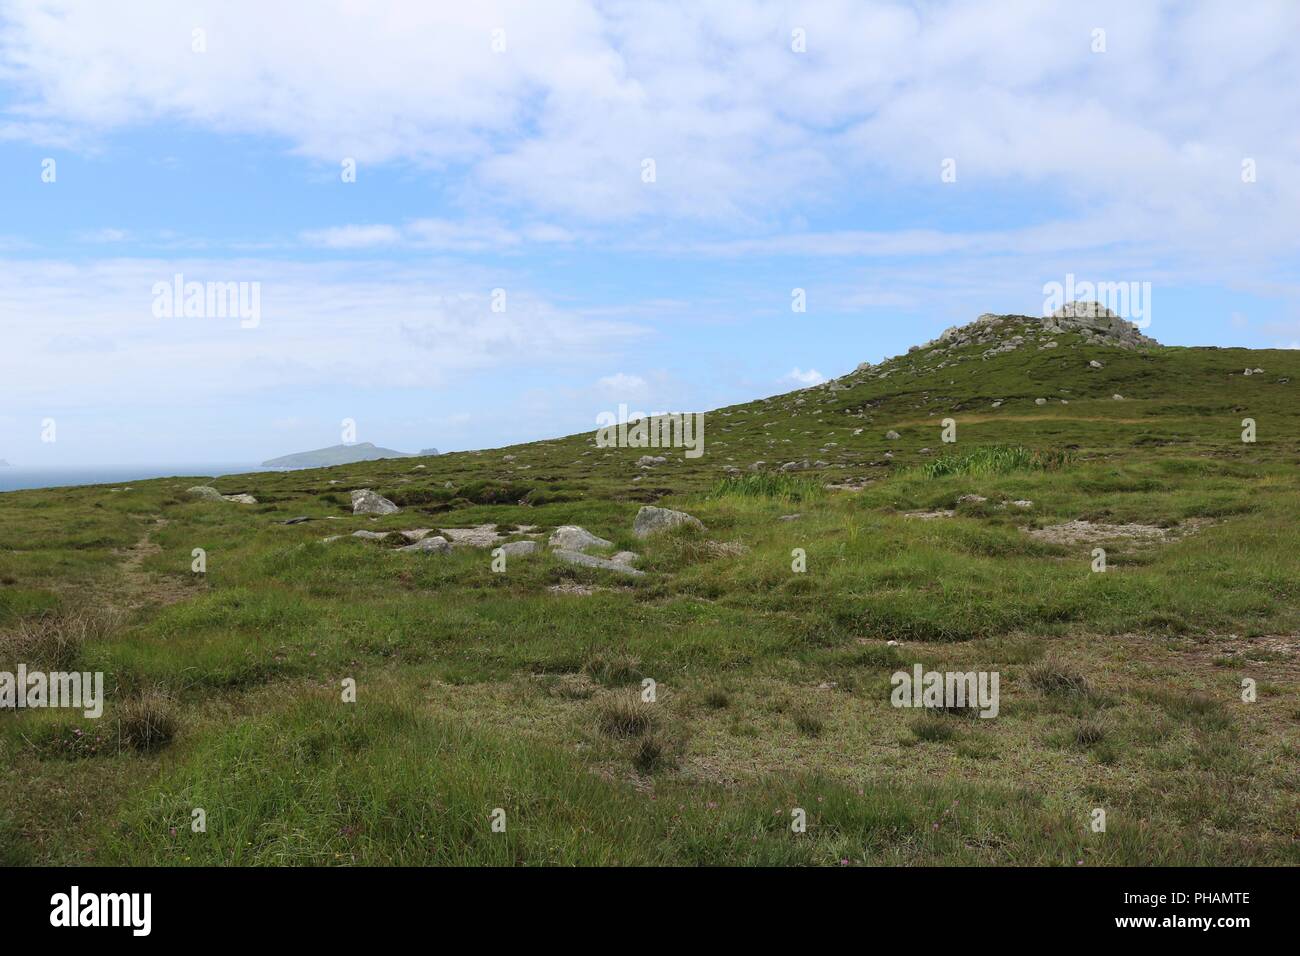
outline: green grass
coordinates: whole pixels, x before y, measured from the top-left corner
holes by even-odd
[[[1174,348],[1131,353],[1062,336],[1056,350],[916,352],[834,384],[711,412],[705,456],[639,468],[640,449],[598,449],[588,433],[497,450],[297,471],[0,494],[0,671],[22,662],[104,671],[109,704],[99,723],[62,711],[0,712],[0,864],[963,864],[1100,865],[1300,863],[1295,796],[1300,485],[1300,353]],[[465,527],[490,521],[507,530],[577,524],[640,556],[636,580],[564,564],[547,553],[512,558],[502,575],[484,550],[413,556],[350,532]],[[919,663],[929,670],[998,670],[1001,712],[992,720],[891,708],[889,675]],[[1076,520],[1169,528],[1169,541],[1107,540],[1107,572],[1092,572],[1092,543],[1054,544],[1028,532]],[[708,527],[637,540],[632,519],[646,502],[690,511]],[[348,490],[372,487],[401,504],[402,513],[375,519],[350,515]],[[259,498],[257,506],[194,502],[183,491],[199,481]],[[1243,445],[1238,422],[1248,414],[1260,423],[1259,443]],[[1088,813],[1106,807],[1108,833],[1091,834]],[[190,573],[193,548],[208,551],[208,575]],[[941,420],[958,421],[958,445],[941,443]],[[793,808],[808,811],[808,833],[789,831]],[[1242,678],[1257,680],[1259,700],[1240,701]],[[342,680],[356,680],[358,703],[340,701]],[[189,829],[196,807],[207,810],[207,833]],[[505,834],[489,827],[496,807],[506,810]],[[643,680],[656,681],[656,702],[639,699]]]

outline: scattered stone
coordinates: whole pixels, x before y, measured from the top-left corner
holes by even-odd
[[[554,556],[566,562],[577,565],[611,571],[630,576],[644,576],[644,572],[632,568],[625,564],[579,552],[560,548],[553,551]]]
[[[901,438],[901,435],[895,431],[890,430],[886,432],[884,437],[888,440],[897,440]]]
[[[1119,394],[1113,394],[1112,399],[1116,401],[1123,401],[1123,396]]]
[[[639,554],[629,551],[620,551],[611,556],[609,560],[619,564],[629,566],[633,566],[639,558]]]
[[[1015,500],[1010,502],[1010,504],[1016,507],[1024,509],[1032,508],[1035,503],[1031,500],[1023,499],[1021,500]]]
[[[221,494],[216,489],[209,486],[195,486],[187,489],[187,493],[192,497],[207,501],[221,501],[225,500]]]
[[[584,552],[591,548],[608,548],[613,547],[613,543],[605,539],[595,536],[580,526],[565,525],[558,528],[552,533],[548,541],[548,546],[553,549],[560,549],[578,552]]]
[[[1040,406],[1047,404],[1047,398],[1035,398],[1035,405]]]
[[[423,528],[421,529],[414,529],[404,530],[400,532],[402,537],[411,542],[415,542],[423,539],[432,533],[432,529]]]
[[[960,504],[964,503],[969,504],[980,504],[989,501],[986,497],[974,494],[966,494],[958,497],[957,502]]]
[[[352,536],[369,540],[383,540],[389,537],[390,532],[377,532],[366,530],[358,530],[352,533]]]
[[[354,515],[385,515],[399,512],[400,508],[392,502],[370,489],[361,489],[350,492]]]
[[[642,506],[634,519],[633,533],[636,537],[643,538],[679,525],[688,525],[704,531],[704,525],[697,519],[684,512],[652,506]]]
[[[1097,360],[1089,360],[1089,367],[1093,369],[1100,369],[1104,368],[1104,364]]]
[[[495,529],[497,525],[488,523],[470,528],[442,528],[443,535],[449,539],[454,546],[485,548],[494,546],[505,537],[497,533]]]
[[[249,494],[243,493],[232,495],[225,495],[221,496],[224,500],[236,503],[248,505],[254,505],[258,503],[256,498]]]
[[[443,554],[451,553],[452,547],[445,537],[439,536],[426,536],[413,544],[396,549],[403,552],[429,552]]]
[[[997,400],[992,403],[991,407],[996,409],[1002,406],[1003,402],[1002,400]]]
[[[645,468],[653,467],[660,464],[666,463],[667,458],[663,456],[656,456],[644,455],[639,458],[636,463],[638,467]]]
[[[957,513],[953,510],[948,510],[944,510],[909,512],[904,513],[903,516],[910,519],[929,520],[948,518],[952,517]]]
[[[1038,529],[1027,530],[1031,537],[1053,543],[1062,544],[1088,543],[1121,538],[1157,541],[1167,540],[1171,533],[1170,529],[1144,524],[1117,524],[1095,523],[1081,519]]]
[[[553,593],[584,597],[591,596],[597,589],[587,585],[572,583],[562,583],[547,587],[549,592]]]

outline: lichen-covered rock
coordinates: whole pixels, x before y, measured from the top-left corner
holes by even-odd
[[[568,563],[588,567],[596,568],[630,576],[643,576],[644,572],[640,571],[625,564],[575,551],[564,549],[558,549],[553,552],[556,557]]]
[[[350,492],[354,515],[384,515],[397,513],[401,510],[397,505],[370,489],[361,489]]]
[[[451,552],[452,548],[450,543],[443,536],[429,536],[421,539],[413,544],[396,549],[403,552],[413,552],[446,554]]]
[[[208,501],[221,501],[225,500],[221,494],[216,489],[209,486],[195,486],[187,489],[187,494],[198,499]]]
[[[636,537],[645,538],[656,533],[678,526],[688,525],[704,531],[704,525],[699,520],[684,512],[652,506],[643,506],[638,512],[634,520],[633,532]]]
[[[507,556],[518,556],[530,554],[537,552],[540,548],[539,544],[534,541],[514,541],[499,546],[500,551]]]
[[[548,546],[554,549],[561,549],[578,552],[584,552],[592,548],[608,548],[613,547],[613,543],[605,539],[596,536],[580,526],[566,525],[558,528],[552,533],[548,541]]]

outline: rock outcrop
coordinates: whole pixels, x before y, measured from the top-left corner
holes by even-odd
[[[351,491],[351,498],[354,515],[385,515],[397,513],[401,510],[397,505],[370,489],[360,489]]]

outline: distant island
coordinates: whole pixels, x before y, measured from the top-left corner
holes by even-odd
[[[262,467],[279,468],[307,468],[326,467],[363,461],[393,458],[402,458],[438,455],[437,449],[424,449],[418,455],[380,447],[368,442],[353,444],[341,444],[311,451],[283,456],[262,462]]]

